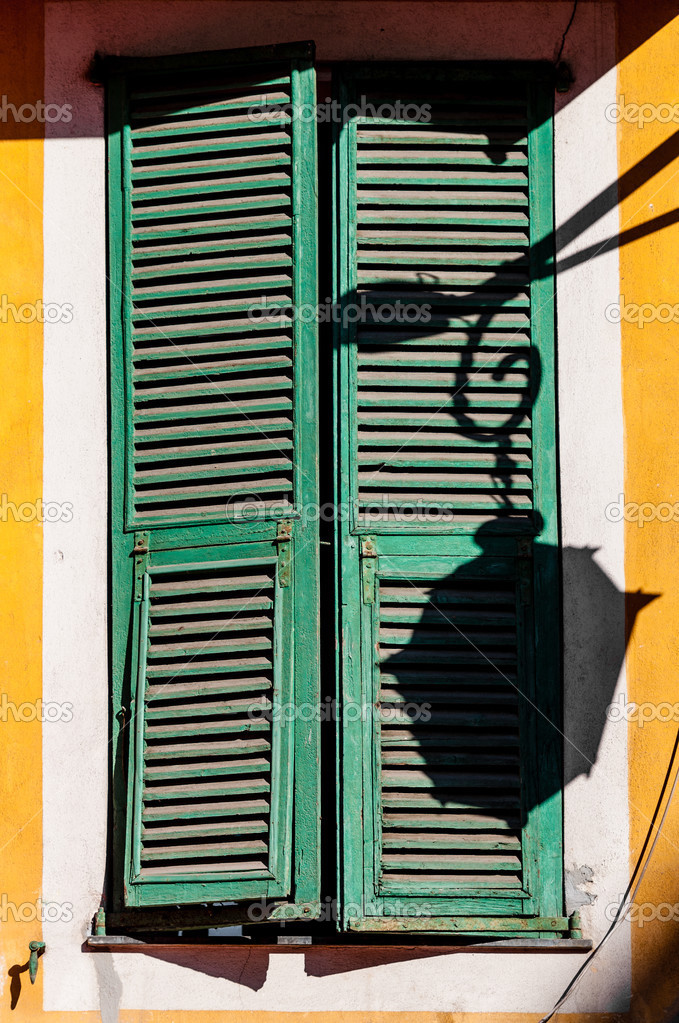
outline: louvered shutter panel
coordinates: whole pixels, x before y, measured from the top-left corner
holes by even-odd
[[[467,890],[521,889],[523,871],[520,810],[519,690],[525,691],[525,679],[519,677],[517,639],[524,615],[516,583],[516,568],[510,559],[450,559],[451,572],[443,583],[435,563],[428,572],[428,559],[380,558],[376,598],[377,658],[375,668],[380,724],[380,773],[381,835],[380,890],[396,895],[420,891],[428,895]]]
[[[348,928],[417,931],[455,930],[507,935],[563,931],[560,853],[560,741],[552,270],[548,257],[552,219],[550,94],[531,69],[516,68],[502,77],[483,68],[441,68],[346,70],[340,87],[343,103],[364,108],[339,128],[339,301],[343,311],[336,334],[341,401],[352,413],[340,426],[338,496],[351,511],[339,528],[341,578],[343,745],[343,921]]]
[[[112,486],[113,564],[115,859],[125,885],[117,906],[143,907],[271,898],[308,914],[318,899],[317,723],[295,732],[293,707],[318,701],[318,541],[315,523],[302,520],[299,509],[317,499],[316,460],[315,326],[292,315],[295,306],[316,302],[315,125],[297,114],[315,96],[311,45],[114,64],[110,84],[110,153],[113,467]]]

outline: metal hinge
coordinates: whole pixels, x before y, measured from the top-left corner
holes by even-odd
[[[147,567],[147,562],[149,535],[148,532],[135,533],[135,544],[132,552],[135,558],[134,575],[134,597],[135,601],[140,602],[142,598],[143,577]]]
[[[370,537],[364,537],[361,543],[362,577],[362,598],[364,603],[369,604],[374,604],[375,600],[375,573],[377,557],[377,550],[374,538]]]
[[[148,553],[149,533],[146,531],[135,533],[135,541],[133,553],[136,555]]]
[[[279,546],[278,559],[278,582],[281,587],[288,587],[290,584],[292,557],[291,556],[293,522],[289,519],[284,519],[279,521],[277,535],[275,541]]]
[[[518,539],[517,546],[517,552],[518,556],[517,565],[517,572],[520,601],[522,605],[527,606],[532,605],[532,538],[528,537],[523,537]]]
[[[101,904],[95,916],[94,929],[95,935],[101,936],[106,935],[106,918],[104,906]]]

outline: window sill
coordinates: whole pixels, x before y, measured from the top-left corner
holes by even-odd
[[[592,950],[593,942],[589,939],[569,939],[512,938],[468,944],[380,944],[316,942],[304,937],[287,937],[276,944],[257,944],[246,938],[219,938],[210,942],[192,943],[181,939],[165,942],[148,942],[125,935],[95,935],[87,938],[83,945],[83,952],[146,952],[151,954],[165,951],[241,948],[245,945],[249,950],[272,953],[298,952],[308,950],[343,953],[355,950],[388,958],[391,952],[402,958],[405,951],[413,952],[413,958],[440,954],[472,952],[476,954],[485,952],[536,953],[574,953],[585,954]]]

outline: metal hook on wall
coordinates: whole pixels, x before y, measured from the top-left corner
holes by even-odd
[[[39,955],[45,951],[45,941],[31,941],[29,944],[29,977],[32,985],[33,983],[34,985],[38,969],[38,963]]]

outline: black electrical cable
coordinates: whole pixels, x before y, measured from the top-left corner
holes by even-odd
[[[655,825],[679,748],[679,731],[675,739],[667,770],[645,841],[624,895],[610,926],[597,946],[590,954],[573,977],[550,1013],[542,1018],[538,1023],[548,1023],[559,1011],[579,982],[585,971],[619,924],[625,917],[627,910],[633,903],[647,869],[663,828],[679,779],[679,765],[675,772],[668,798],[657,829]],[[644,853],[650,842],[650,850],[644,861]],[[655,837],[651,840],[655,828]],[[638,873],[638,880],[634,883]]]

